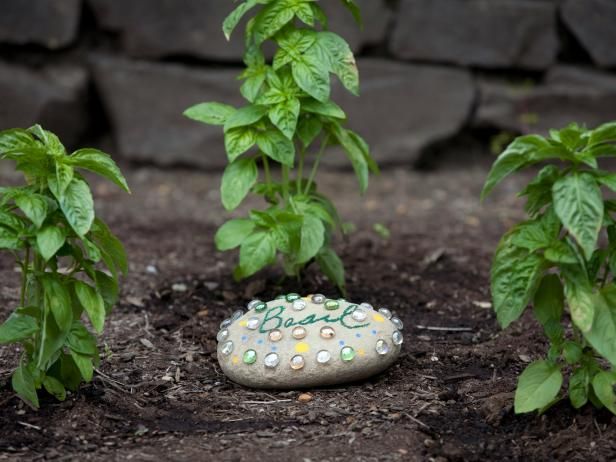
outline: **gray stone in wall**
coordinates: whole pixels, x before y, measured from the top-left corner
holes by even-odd
[[[616,120],[616,76],[588,69],[568,66],[557,66],[548,72],[544,84],[535,86],[511,84],[501,80],[491,80],[483,79],[479,81],[480,96],[478,108],[473,124],[480,127],[490,127],[520,133],[547,133],[549,129],[563,127],[572,122],[578,122],[591,128],[609,121]]]
[[[86,96],[88,81],[87,71],[77,67],[50,67],[39,70],[33,70],[21,66],[0,62],[0,130],[17,127],[28,127],[38,122],[49,130],[56,132],[68,147],[73,147],[88,126],[88,117]]]
[[[595,63],[603,67],[616,67],[616,1],[612,0],[566,0],[562,6],[561,11],[562,19],[589,53]]]
[[[235,4],[228,0],[88,0],[95,12],[98,21],[103,28],[120,34],[123,45],[130,55],[137,57],[157,58],[172,55],[185,55],[214,60],[229,61],[240,61],[243,54],[243,22],[237,29],[228,43],[222,32],[222,21],[232,11]],[[359,4],[363,7],[367,20],[364,32],[360,32],[349,13],[336,1],[334,5],[330,0],[326,8],[332,15],[330,27],[345,36],[356,50],[364,45],[384,40],[390,13],[383,0],[360,0]]]
[[[418,160],[424,150],[434,143],[445,139],[457,133],[469,118],[475,98],[475,88],[470,73],[466,70],[424,65],[412,65],[377,59],[364,59],[359,61],[361,80],[361,96],[357,98],[347,92],[338,85],[333,95],[334,100],[343,107],[349,117],[349,127],[360,133],[370,144],[375,158],[382,163],[404,163],[411,164]]]
[[[235,78],[240,71],[215,69],[203,70],[172,64],[137,62],[100,56],[96,56],[92,60],[96,84],[112,123],[115,139],[119,153],[129,159],[154,163],[163,166],[178,164],[189,165],[207,168],[224,166],[226,162],[222,129],[198,123],[183,117],[183,111],[194,104],[207,101],[217,101],[240,106],[239,85]]]
[[[19,45],[32,44],[41,45],[50,49],[58,49],[71,44],[76,37],[81,13],[81,0],[2,0],[0,16],[0,43]]]
[[[554,62],[558,51],[558,42],[556,26],[557,13],[555,4],[548,1],[526,0],[401,0],[390,47],[393,54],[401,59],[450,63],[491,68],[546,69]]]

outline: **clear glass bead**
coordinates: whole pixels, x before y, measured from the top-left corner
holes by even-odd
[[[403,342],[403,336],[401,332],[399,331],[394,331],[392,335],[392,340],[395,346],[396,345],[401,345]]]
[[[218,332],[217,337],[216,337],[218,342],[223,342],[228,339],[229,333],[228,329],[223,329]]]
[[[295,300],[292,305],[293,309],[297,311],[301,311],[305,309],[307,307],[307,303],[303,300],[300,299],[296,300]]]
[[[264,363],[267,368],[276,368],[278,365],[280,361],[278,354],[274,353],[270,353],[266,355],[264,359]]]
[[[379,339],[376,343],[375,347],[376,351],[379,355],[386,355],[390,350],[389,346],[385,340],[381,339]]]
[[[233,348],[234,346],[232,341],[226,341],[221,347],[221,353],[225,355],[229,355],[233,352]]]
[[[291,358],[290,363],[291,368],[295,370],[299,370],[303,368],[305,364],[305,361],[302,355],[296,355]]]
[[[325,339],[330,339],[334,337],[335,337],[335,331],[332,327],[328,326],[325,326],[320,329],[320,336]]]
[[[246,327],[250,330],[256,330],[259,326],[261,321],[260,318],[255,317],[251,317],[247,322],[247,323]]]
[[[381,314],[386,318],[389,319],[393,318],[392,317],[392,312],[387,308],[381,308],[377,311]]]
[[[327,364],[331,359],[331,353],[326,350],[322,350],[317,353],[316,358],[317,363],[322,364]]]

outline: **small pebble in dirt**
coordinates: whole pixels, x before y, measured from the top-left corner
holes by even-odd
[[[149,274],[154,274],[154,275],[158,274],[158,269],[153,265],[148,265],[146,268],[146,272]]]
[[[182,283],[177,283],[172,285],[172,290],[175,292],[186,292],[187,290],[188,289],[186,284]]]
[[[402,322],[387,309],[376,310],[369,303],[355,304],[343,299],[328,299],[321,295],[301,297],[297,294],[287,294],[269,302],[253,301],[248,304],[248,312],[241,317],[235,316],[222,322],[221,329],[217,336],[218,343],[217,356],[223,372],[232,380],[243,385],[256,388],[291,389],[340,384],[368,378],[383,371],[393,364],[399,356],[403,344]],[[301,402],[307,398],[308,394],[303,394],[297,399]]]
[[[307,393],[303,393],[299,395],[298,400],[301,403],[307,403],[313,400],[313,396],[311,394]]]

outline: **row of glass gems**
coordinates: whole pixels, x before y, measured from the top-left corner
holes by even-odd
[[[217,342],[225,342],[220,349],[225,356],[231,354],[233,350],[233,341],[224,341],[229,337],[228,327],[244,315],[243,310],[236,310],[230,318],[225,320],[220,324],[221,329],[217,335]],[[379,308],[378,312],[393,323],[398,330],[394,331],[392,335],[392,341],[395,346],[403,343],[403,334],[399,331],[403,330],[403,324],[401,320],[393,315],[388,308]],[[299,294],[292,293],[287,295],[280,295],[276,299],[283,299],[292,304],[294,310],[301,311],[307,307],[306,303]],[[336,310],[344,300],[328,300],[324,295],[316,294],[311,297],[312,302],[316,304],[323,304],[327,310]],[[373,310],[372,304],[362,303],[351,315],[356,322],[363,322],[367,317],[366,310]],[[280,362],[278,353],[268,353],[264,359],[264,365],[269,368],[276,368]],[[351,362],[355,357],[355,350],[349,346],[344,346],[339,353],[343,362]],[[264,312],[268,305],[259,300],[254,300],[247,304],[248,311]],[[289,362],[292,369],[299,370],[304,367],[305,361],[303,355],[294,355]],[[250,349],[245,351],[242,358],[244,363],[250,365],[257,361],[257,351]],[[375,349],[378,355],[386,355],[389,351],[389,346],[385,340],[380,339],[376,341]],[[320,350],[315,357],[318,364],[327,364],[331,359],[331,353],[326,350]],[[292,332],[293,338],[298,340],[306,337],[307,333],[306,328],[297,325]],[[335,330],[329,326],[323,326],[320,331],[321,337],[329,339],[335,337]],[[279,342],[283,336],[279,329],[274,329],[269,332],[268,337],[271,342]],[[251,330],[256,330],[259,326],[261,319],[254,317],[248,319],[246,327]]]

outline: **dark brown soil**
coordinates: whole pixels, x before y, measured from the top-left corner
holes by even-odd
[[[235,255],[215,252],[212,234],[225,217],[217,204],[217,176],[203,173],[141,169],[129,172],[134,194],[129,199],[104,184],[95,185],[100,211],[127,244],[132,263],[121,301],[99,341],[105,356],[94,380],[61,404],[46,396],[37,412],[26,407],[10,392],[10,374],[18,353],[14,347],[0,347],[0,460],[62,459],[97,460],[345,461],[446,460],[613,460],[616,456],[616,428],[609,413],[586,408],[575,413],[564,400],[543,415],[515,416],[511,410],[516,378],[527,362],[539,357],[546,348],[539,330],[529,316],[506,332],[499,331],[489,306],[488,275],[491,253],[502,231],[520,216],[520,202],[511,199],[516,183],[506,185],[498,196],[481,208],[476,200],[485,171],[478,168],[419,175],[401,170],[391,171],[375,181],[369,195],[358,200],[352,177],[336,173],[320,178],[324,189],[335,196],[344,215],[355,220],[358,230],[338,246],[348,267],[349,299],[388,306],[398,312],[405,323],[406,340],[401,358],[393,368],[368,381],[338,388],[309,390],[311,401],[299,401],[300,392],[252,391],[229,382],[217,367],[215,337],[219,322],[255,295],[264,300],[283,292],[336,294],[332,287],[311,270],[301,285],[282,281],[276,271],[236,284],[230,276]],[[11,260],[0,258],[0,319],[5,318],[17,300],[16,277]],[[371,231],[372,222],[386,223],[393,233],[387,242]]]

